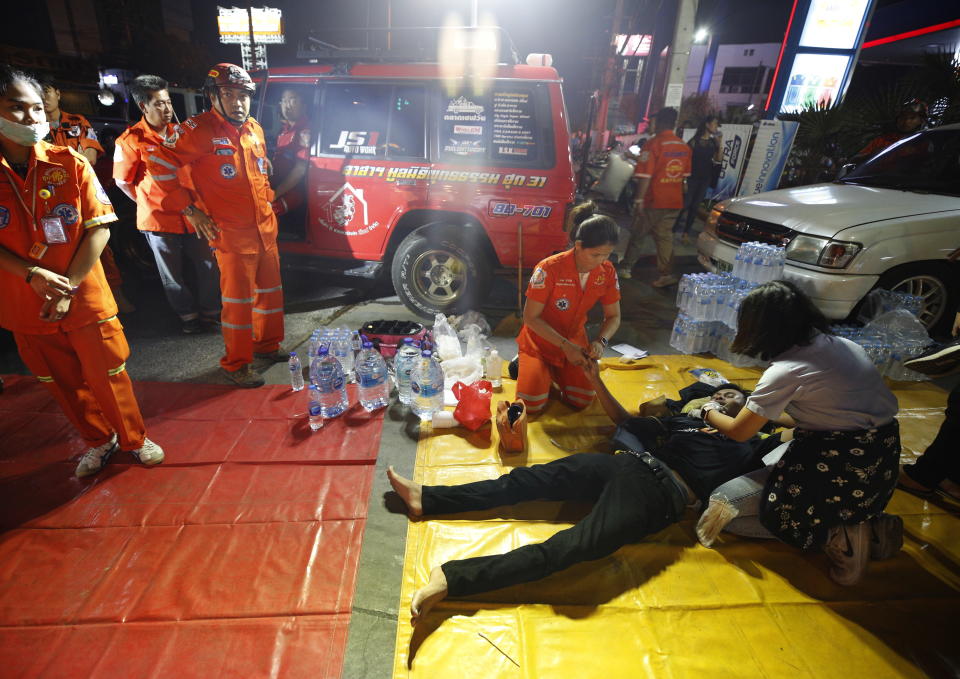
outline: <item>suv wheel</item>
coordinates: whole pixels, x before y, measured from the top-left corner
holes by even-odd
[[[450,229],[435,227],[417,230],[406,237],[397,249],[391,267],[391,276],[395,291],[406,306],[422,317],[432,319],[436,313],[460,313],[475,307],[482,299],[482,292],[490,289],[490,270],[482,244],[464,228]]]
[[[949,268],[936,263],[918,264],[901,267],[888,272],[881,277],[877,287],[913,295],[923,298],[923,306],[918,318],[932,336],[944,330],[945,323],[952,320],[951,312],[957,307],[957,302],[953,276]]]

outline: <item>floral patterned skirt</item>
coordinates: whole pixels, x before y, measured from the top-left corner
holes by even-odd
[[[847,431],[816,431],[796,429],[791,446],[773,468],[765,486],[759,517],[762,524],[782,541],[801,549],[820,547],[825,543],[829,529],[842,523],[856,524],[879,515],[892,497],[898,474],[900,447],[899,426],[895,419],[889,423],[874,429]]]

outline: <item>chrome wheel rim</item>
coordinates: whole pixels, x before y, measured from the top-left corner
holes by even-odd
[[[943,316],[948,299],[948,292],[942,281],[932,276],[924,275],[919,275],[904,279],[891,289],[892,291],[904,293],[922,298],[923,304],[919,316],[919,320],[929,331]]]
[[[465,261],[450,252],[439,250],[430,250],[417,257],[413,264],[413,284],[417,294],[434,305],[440,307],[447,305],[457,299],[464,289],[467,279],[467,266]]]

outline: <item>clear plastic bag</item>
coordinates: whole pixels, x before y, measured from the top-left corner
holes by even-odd
[[[441,312],[435,315],[435,322],[433,328],[433,340],[436,348],[436,352],[442,362],[450,359],[459,358],[463,356],[459,338],[447,319]]]

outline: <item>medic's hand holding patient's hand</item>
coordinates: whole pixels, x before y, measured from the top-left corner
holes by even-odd
[[[35,267],[29,281],[29,285],[37,295],[44,299],[56,298],[62,295],[69,295],[73,294],[73,287],[67,277],[48,270],[41,267]]]
[[[581,347],[569,341],[564,341],[561,346],[567,361],[571,364],[580,367],[584,368],[589,360],[590,360]]]

